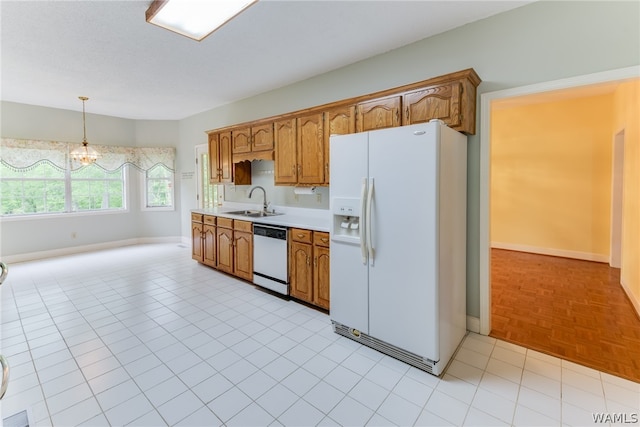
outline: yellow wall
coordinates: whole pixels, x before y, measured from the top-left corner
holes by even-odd
[[[589,259],[608,260],[610,240],[610,217],[612,137],[614,94],[610,93],[605,95],[537,102],[536,104],[493,106],[491,119],[491,242],[532,249],[540,248],[542,253],[587,254]]]
[[[640,312],[640,79],[634,81],[623,83],[618,87],[614,95],[614,134],[624,129],[624,138],[625,146],[624,151],[623,218],[622,223],[623,231],[622,246],[621,281],[629,293],[638,311]]]

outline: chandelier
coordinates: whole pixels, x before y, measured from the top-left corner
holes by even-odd
[[[86,130],[85,107],[85,103],[89,98],[82,96],[78,97],[82,101],[83,107],[83,137],[82,146],[73,150],[70,154],[72,160],[79,162],[84,166],[89,165],[95,162],[99,156],[98,152],[89,146],[86,137]]]

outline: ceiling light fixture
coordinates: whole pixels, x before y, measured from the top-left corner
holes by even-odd
[[[99,155],[93,148],[89,147],[86,137],[85,105],[85,103],[89,98],[81,96],[79,98],[83,104],[83,139],[82,146],[73,150],[70,154],[72,160],[80,162],[84,166],[89,165],[93,163],[98,159]]]
[[[229,21],[258,0],[154,0],[146,12],[146,21],[150,23],[180,34],[195,40],[200,41]]]

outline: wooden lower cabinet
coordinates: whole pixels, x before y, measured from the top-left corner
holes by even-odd
[[[328,310],[330,298],[330,261],[329,238],[329,233],[319,232],[314,232],[313,259],[313,304]]]
[[[329,279],[330,275],[329,264],[329,233],[314,231],[293,228],[290,234],[291,238],[289,250],[290,282],[290,293],[292,297],[296,298],[328,310],[329,306]]]
[[[216,233],[217,259],[217,263],[216,267],[218,270],[233,274],[234,258],[234,246],[233,229],[218,226]]]
[[[202,219],[203,215],[199,214],[192,214],[192,220],[191,225],[192,233],[192,259],[193,259],[199,262],[203,262],[204,245],[203,240],[203,226]]]
[[[290,259],[290,295],[307,302],[313,302],[313,272],[311,263],[312,257],[312,245],[310,244],[292,241],[290,245],[289,253]]]
[[[233,255],[234,259],[233,268],[233,274],[248,281],[253,281],[253,244],[252,223],[244,221],[234,220],[234,227],[233,234],[234,242]]]
[[[253,267],[252,260],[253,256],[252,233],[252,223],[247,221],[235,220],[227,218],[218,218],[216,244],[217,242],[218,256],[217,268],[222,271],[229,273],[248,280],[252,280],[253,276]]]
[[[216,248],[216,217],[207,215],[204,216],[202,231],[202,240],[203,246],[202,263],[212,267],[216,267],[216,257],[217,253]]]

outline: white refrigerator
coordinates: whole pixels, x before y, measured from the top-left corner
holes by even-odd
[[[330,136],[330,207],[332,215],[330,263],[330,316],[335,332],[436,375],[442,373],[466,333],[466,202],[467,137],[449,128],[440,121],[435,120],[427,123],[346,135]]]

